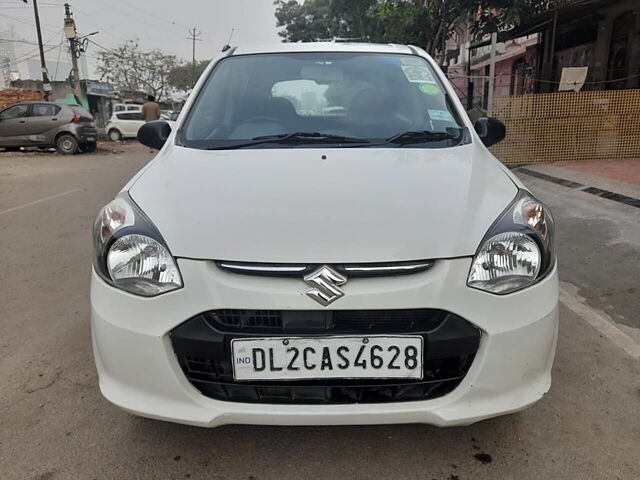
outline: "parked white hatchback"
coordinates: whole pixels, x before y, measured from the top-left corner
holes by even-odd
[[[191,95],[175,129],[162,121],[147,123],[139,132],[140,142],[162,151],[101,211],[94,226],[95,252],[91,294],[93,342],[101,392],[108,400],[133,413],[159,419],[210,427],[229,423],[297,425],[402,423],[419,422],[443,426],[460,425],[523,409],[540,399],[549,389],[558,328],[558,290],[553,221],[549,212],[486,148],[506,135],[501,122],[485,118],[472,125],[442,72],[423,50],[408,46],[333,43],[295,44],[232,48],[211,63]]]
[[[144,117],[141,110],[135,109],[128,111],[114,111],[105,128],[108,136],[111,141],[120,141],[129,138],[136,138],[140,127],[145,124]]]

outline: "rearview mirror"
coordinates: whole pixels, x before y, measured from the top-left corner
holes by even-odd
[[[485,117],[477,120],[474,125],[474,128],[485,146],[489,147],[503,140],[506,135],[506,127],[500,120],[490,117]]]
[[[146,123],[138,129],[137,138],[140,143],[154,149],[159,150],[163,147],[171,132],[171,127],[165,120],[157,120]]]

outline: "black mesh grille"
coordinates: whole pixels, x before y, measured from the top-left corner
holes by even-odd
[[[216,311],[213,315],[216,321],[223,325],[238,328],[282,328],[282,317],[279,311],[259,310],[234,310],[227,309]]]
[[[222,330],[247,333],[300,333],[313,330],[326,332],[334,330],[347,331],[357,333],[396,333],[431,330],[442,322],[446,316],[446,312],[426,309],[385,310],[288,311],[223,309],[214,311],[206,312],[203,315],[211,326]]]
[[[465,376],[478,350],[480,331],[462,318],[442,310],[415,309],[409,310],[369,311],[296,311],[242,310],[223,310],[204,312],[171,331],[171,340],[178,360],[189,381],[206,396],[220,400],[244,402],[332,404],[397,402],[435,398],[451,392]],[[401,380],[339,379],[277,382],[234,382],[231,361],[231,340],[235,338],[294,335],[299,336],[360,334],[373,332],[391,334],[406,333],[422,335],[424,342],[423,375],[421,380]]]

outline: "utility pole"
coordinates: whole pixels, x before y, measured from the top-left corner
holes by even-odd
[[[195,51],[196,41],[203,41],[198,38],[202,32],[193,27],[189,32],[190,36],[185,38],[192,40],[192,74],[193,84],[195,85],[196,80],[195,63]]]
[[[81,104],[82,94],[78,64],[78,58],[81,52],[78,47],[77,38],[76,25],[71,13],[69,4],[65,3],[64,33],[69,42],[69,46],[72,60],[73,74],[73,81],[74,93],[78,102]]]
[[[42,79],[43,84],[44,96],[45,100],[48,101],[50,97],[49,92],[51,91],[51,87],[48,76],[48,72],[46,67],[42,37],[40,24],[39,15],[37,4],[37,0],[33,0],[34,13],[36,26],[39,51],[41,65]],[[27,0],[22,0],[26,3],[27,3]]]
[[[493,112],[493,104],[495,81],[495,63],[497,40],[497,33],[495,32],[491,34],[491,47],[490,52],[489,75],[488,84],[487,107],[487,115],[491,116]]]

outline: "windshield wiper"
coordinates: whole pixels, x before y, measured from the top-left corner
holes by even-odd
[[[369,140],[325,133],[317,132],[292,132],[283,134],[261,136],[255,137],[249,142],[212,147],[209,149],[234,149],[247,147],[255,145],[270,143],[295,144],[335,143],[364,144],[372,143]]]
[[[445,132],[419,131],[407,131],[393,136],[386,139],[384,143],[393,143],[401,145],[441,141],[459,138],[460,134],[455,135],[451,133]]]

